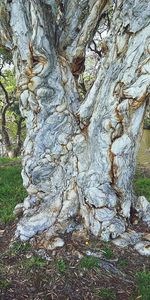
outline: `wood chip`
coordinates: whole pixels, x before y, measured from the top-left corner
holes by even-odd
[[[146,234],[144,234],[142,238],[144,240],[150,241],[150,233]]]
[[[0,230],[0,237],[2,237],[4,233],[5,230]]]

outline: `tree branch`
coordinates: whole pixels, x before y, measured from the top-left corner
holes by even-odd
[[[21,137],[22,131],[22,123],[24,119],[21,115],[19,119],[16,123],[17,125],[17,135],[16,133],[17,139],[17,146],[14,151],[16,158],[20,153],[22,145],[22,141]]]
[[[99,51],[97,48],[97,46],[94,40],[92,42],[94,46],[94,50],[91,46],[89,47],[91,51],[96,53],[96,55],[97,53],[99,57],[102,57],[102,53],[100,49]]]
[[[0,46],[8,49],[12,49],[12,38],[11,29],[9,21],[10,16],[9,15],[9,11],[7,9],[7,5],[5,0],[1,0],[0,3]]]
[[[61,51],[65,51],[67,47],[71,45],[74,40],[75,40],[79,33],[89,13],[89,0],[81,1],[75,0],[73,1],[65,1],[64,6],[64,10],[60,24],[61,29],[61,33],[59,41],[59,47]],[[93,0],[90,2],[94,2],[97,0],[93,1]]]
[[[10,105],[7,103],[3,109],[2,112],[1,116],[2,114],[2,123],[1,127],[2,131],[2,138],[4,139],[6,146],[6,147],[10,148],[11,147],[11,143],[6,127],[6,115],[7,109],[8,109]]]
[[[88,16],[83,26],[76,39],[68,50],[68,55],[72,60],[78,57],[84,57],[85,53],[86,46],[92,41],[95,30],[97,27],[100,21],[102,14],[103,13],[105,8],[109,1],[107,0],[97,0],[93,7],[92,7],[91,11]]]
[[[10,102],[8,93],[5,88],[1,81],[0,82],[0,86],[5,96],[6,103],[10,106],[11,103]]]

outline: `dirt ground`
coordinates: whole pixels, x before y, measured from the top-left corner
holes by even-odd
[[[127,300],[142,299],[139,294],[137,283],[137,273],[145,270],[150,270],[150,258],[141,256],[130,247],[124,249],[118,248],[111,243],[105,243],[97,240],[91,237],[88,239],[83,236],[71,235],[69,234],[64,237],[65,241],[65,247],[47,252],[47,260],[40,258],[37,254],[37,249],[29,245],[29,243],[20,244],[19,242],[15,242],[12,248],[10,248],[10,242],[14,234],[16,226],[14,222],[9,224],[5,227],[1,225],[0,236],[0,299],[5,300],[20,300],[24,299],[45,300],[87,300],[108,299]],[[100,258],[94,258],[88,255],[90,253],[100,253]],[[139,230],[140,224],[139,224],[130,229]],[[143,225],[143,231],[148,232],[147,228]],[[42,249],[40,253],[44,253]]]

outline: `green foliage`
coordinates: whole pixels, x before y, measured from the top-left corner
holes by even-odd
[[[61,259],[56,262],[56,266],[57,270],[61,273],[64,273],[68,268],[69,267],[67,263],[66,265],[66,262],[62,259]]]
[[[119,267],[126,267],[128,264],[129,263],[127,259],[121,258],[120,258],[117,263]]]
[[[24,252],[24,253],[30,250],[31,248],[31,246],[29,242],[21,243],[20,241],[16,241],[12,244],[11,251],[13,253],[18,254]]]
[[[19,166],[13,166],[9,167],[4,167],[0,168],[0,222],[5,223],[9,221],[14,219],[13,210],[17,203],[22,202],[23,200],[26,196],[27,195],[25,189],[23,188],[21,174],[21,167]]]
[[[0,289],[2,290],[3,289],[7,289],[11,287],[11,282],[9,280],[5,279],[0,279]]]
[[[116,294],[114,293],[115,292],[107,288],[101,288],[98,292],[99,297],[104,300],[106,299],[107,300],[112,300],[117,299],[116,296]]]
[[[19,103],[17,98],[16,97],[16,83],[14,73],[12,70],[6,70],[3,72],[3,76],[5,77],[0,77],[0,80],[4,87],[7,93],[8,93],[9,101],[12,102],[12,103],[7,110],[6,114],[7,128],[9,134],[12,139],[16,138],[17,130],[17,126],[16,122],[18,117],[20,116],[19,107]],[[3,90],[0,90],[0,104],[1,110],[5,105],[6,101]]]
[[[138,293],[140,298],[138,299],[145,300],[149,300],[150,298],[150,272],[145,270],[144,271],[138,272],[136,275],[137,282],[138,288]]]
[[[16,157],[14,158],[3,157],[1,158],[0,159],[0,166],[4,164],[10,163],[13,162],[19,162],[20,160],[21,159],[17,157],[16,159]]]
[[[37,268],[41,268],[45,266],[46,266],[47,263],[46,260],[45,260],[38,256],[34,255],[30,258],[25,260],[24,264],[23,264],[26,269]]]
[[[10,140],[13,144],[11,148],[11,149],[16,148],[17,140],[18,129],[18,125],[20,120],[22,121],[22,127],[24,127],[24,130],[21,130],[21,140],[23,141],[25,137],[25,122],[21,117],[20,111],[19,108],[19,100],[17,96],[15,75],[13,65],[11,64],[12,60],[11,55],[9,52],[2,48],[0,48],[0,61],[4,62],[4,66],[1,71],[2,75],[0,73],[0,80],[3,87],[4,88],[0,87],[0,108],[1,112],[5,107],[6,109],[6,103],[9,103],[9,107],[7,107],[7,109],[5,113],[6,121],[6,129]],[[8,63],[11,65],[8,70]],[[1,125],[1,119],[0,121],[0,127]],[[5,144],[5,141],[2,142]]]
[[[91,269],[100,267],[99,266],[99,258],[92,256],[87,256],[83,257],[80,261],[80,268]]]
[[[103,250],[103,255],[106,257],[104,258],[111,259],[114,255],[112,249],[107,246],[105,246],[101,249]]]
[[[134,189],[137,196],[145,196],[149,202],[150,200],[150,178],[141,178],[143,177],[139,178],[139,177],[135,179],[134,182]]]
[[[3,73],[3,76],[5,76],[1,78],[1,82],[3,83],[5,87],[7,92],[10,93],[14,92],[15,90],[16,92],[16,83],[14,71],[9,69],[10,70],[6,69]]]

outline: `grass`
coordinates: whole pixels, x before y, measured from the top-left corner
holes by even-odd
[[[1,158],[0,159],[0,165],[11,162],[17,162],[15,161],[19,162],[20,160],[20,158],[19,157],[13,158],[3,157]]]
[[[17,254],[21,253],[21,252],[25,253],[31,249],[31,246],[29,242],[22,243],[18,241],[16,241],[12,244],[11,251],[12,253]]]
[[[13,210],[17,203],[22,202],[23,200],[26,196],[27,195],[25,190],[23,187],[21,175],[21,167],[19,166],[11,166],[3,168],[5,167],[0,168],[0,222],[5,224],[10,221],[14,219]],[[5,159],[3,158],[4,159],[0,159],[0,163]]]
[[[112,249],[107,246],[105,246],[101,249],[103,250],[103,254],[105,258],[110,259],[114,257],[114,253],[113,253]]]
[[[104,300],[113,300],[117,299],[116,296],[116,294],[114,293],[115,292],[107,288],[102,288],[97,292],[99,293],[97,293],[100,298]]]
[[[46,266],[47,263],[46,260],[45,260],[38,256],[34,255],[30,258],[25,260],[23,266],[24,264],[24,267],[28,270],[34,268],[41,268],[45,266]]]
[[[150,272],[145,270],[144,271],[138,272],[136,275],[137,284],[138,288],[138,296],[142,298],[140,298],[138,299],[145,300],[149,300],[150,298]]]
[[[124,268],[122,267],[126,267],[129,263],[128,260],[124,258],[120,258],[117,263],[118,266]]]
[[[0,279],[0,289],[6,289],[10,287],[11,287],[11,282],[9,280],[5,279]]]
[[[99,258],[92,256],[84,256],[80,261],[80,265],[79,263],[80,268],[87,269],[91,269],[100,267],[99,266]]]
[[[137,196],[145,196],[149,202],[150,200],[150,178],[145,178],[139,177],[135,179],[134,182],[134,189]]]
[[[63,273],[67,270],[69,266],[68,267],[68,263],[67,265],[66,262],[62,259],[58,260],[56,263],[56,267],[58,271],[58,272]]]

